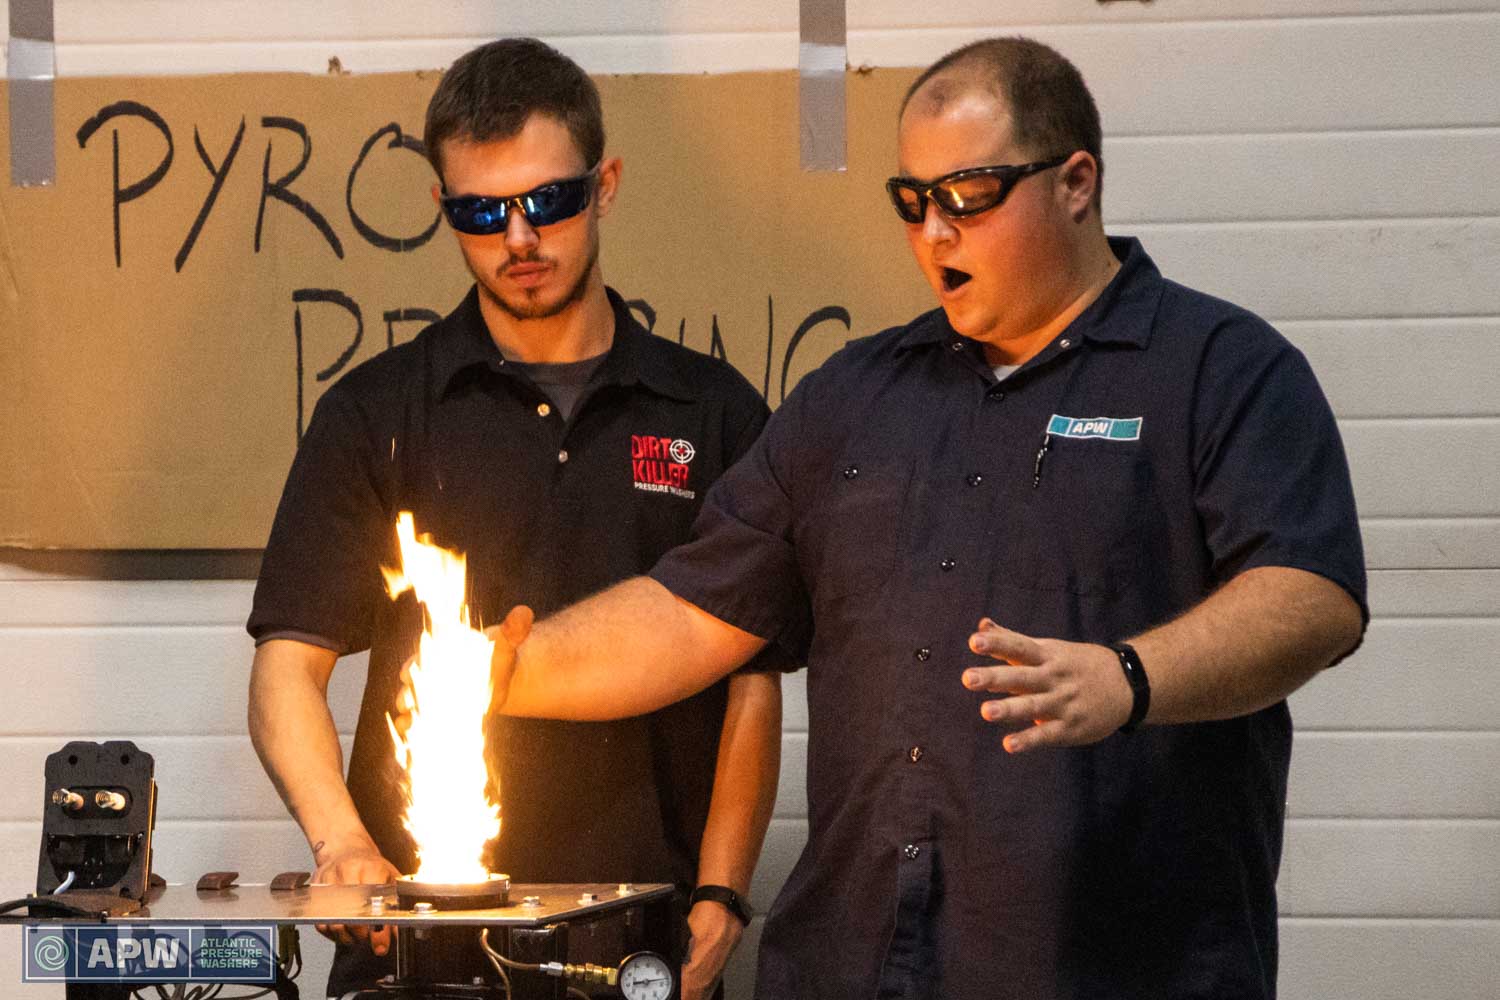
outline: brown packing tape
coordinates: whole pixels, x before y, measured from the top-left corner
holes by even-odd
[[[0,544],[78,548],[258,549],[263,545],[298,438],[321,394],[345,372],[455,306],[471,283],[447,227],[418,242],[435,217],[430,166],[389,132],[418,133],[436,73],[363,76],[253,75],[57,80],[57,184],[41,191],[0,187],[0,306]],[[660,335],[724,355],[776,406],[796,381],[850,339],[911,318],[934,305],[883,193],[893,167],[895,106],[914,69],[848,74],[848,171],[804,172],[798,155],[798,73],[600,77],[610,152],[625,161],[621,195],[601,225],[603,273]],[[262,191],[295,170],[305,149],[307,164],[284,188],[324,220],[343,256],[303,209]],[[400,251],[362,236],[354,219],[400,243]]]

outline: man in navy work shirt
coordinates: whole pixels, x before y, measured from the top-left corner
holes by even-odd
[[[711,482],[753,443],[769,414],[762,398],[732,367],[647,333],[601,276],[598,228],[620,190],[621,160],[606,157],[598,91],[579,67],[539,41],[514,38],[492,43],[462,56],[441,79],[428,110],[424,143],[441,182],[434,189],[477,285],[451,315],[346,375],[321,398],[290,473],[267,548],[248,628],[258,641],[249,693],[251,732],[261,759],[313,849],[319,882],[380,883],[416,868],[385,714],[396,710],[402,664],[414,654],[422,614],[411,595],[388,599],[379,567],[398,566],[396,513],[413,510],[417,529],[467,554],[471,616],[490,623],[523,598],[550,611],[644,570],[686,537]],[[749,918],[743,904],[774,801],[780,742],[780,675],[744,671],[688,700],[642,717],[589,724],[495,718],[487,739],[491,773],[499,782],[503,826],[490,865],[521,882],[677,882],[692,944],[682,976],[685,999],[709,995]],[[325,690],[338,655],[370,648],[370,666],[346,784]],[[368,986],[390,968],[389,931],[334,928],[340,942],[330,993]]]
[[[713,487],[690,543],[666,555],[651,572],[538,624],[516,649],[496,646],[497,699],[514,715],[592,716],[602,704],[627,714],[690,695],[770,644],[807,659],[809,843],[768,916],[760,947],[758,995],[767,999],[844,998],[1239,1000],[1276,994],[1276,889],[1291,738],[1286,696],[1357,645],[1365,622],[1363,561],[1346,461],[1330,410],[1302,355],[1248,311],[1164,280],[1137,240],[1105,238],[1100,216],[1100,128],[1096,107],[1076,69],[1053,50],[1026,39],[997,39],[954,51],[917,79],[898,117],[899,174],[887,185],[913,253],[942,308],[847,347],[797,386],[749,454]],[[523,608],[507,620],[515,637],[529,621]]]

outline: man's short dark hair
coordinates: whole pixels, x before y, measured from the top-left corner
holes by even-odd
[[[1080,149],[1089,152],[1098,164],[1102,184],[1102,130],[1098,108],[1078,69],[1057,51],[1035,40],[1022,37],[1004,37],[978,41],[952,51],[924,71],[909,88],[900,107],[902,116],[920,90],[922,104],[931,110],[940,110],[945,104],[981,87],[1003,99],[1013,119],[1013,140],[1030,154],[1040,158],[1067,154]]]
[[[465,53],[444,73],[427,107],[423,142],[433,167],[442,178],[441,144],[450,139],[477,142],[509,139],[519,133],[533,114],[550,115],[566,127],[588,168],[602,159],[605,139],[601,102],[593,81],[574,61],[535,38],[509,38],[491,42]]]

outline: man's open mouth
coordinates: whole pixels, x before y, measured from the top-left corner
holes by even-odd
[[[970,280],[971,275],[964,271],[948,267],[943,267],[941,273],[943,287],[945,291],[951,292],[962,286]]]

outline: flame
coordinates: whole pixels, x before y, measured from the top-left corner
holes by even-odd
[[[484,882],[489,873],[482,860],[483,844],[500,834],[500,806],[488,798],[484,718],[491,699],[490,664],[493,642],[471,626],[465,598],[466,557],[432,544],[431,535],[416,536],[411,512],[400,512],[397,523],[402,569],[381,568],[392,600],[410,588],[425,607],[425,622],[416,659],[410,668],[410,725],[403,737],[387,714],[397,762],[404,769],[407,806],[403,820],[415,843],[419,866],[415,877],[423,882],[450,883]]]

